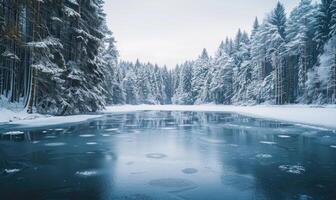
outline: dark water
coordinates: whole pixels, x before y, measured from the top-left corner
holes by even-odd
[[[81,200],[90,199],[141,200],[164,199],[181,200],[185,199],[196,200],[219,200],[278,199],[285,200],[336,199],[336,136],[335,131],[298,126],[290,124],[245,117],[239,115],[227,113],[163,112],[136,112],[138,113],[107,115],[98,119],[74,125],[60,125],[56,127],[37,128],[29,130],[18,127],[0,127],[0,200],[23,199]]]

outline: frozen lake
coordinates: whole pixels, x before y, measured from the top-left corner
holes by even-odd
[[[233,199],[237,200],[260,199],[285,200],[336,199],[336,131],[302,126],[241,116],[237,114],[209,112],[172,112],[146,111],[121,114],[106,114],[104,117],[77,124],[52,126],[41,128],[26,129],[10,126],[0,128],[0,199],[34,199],[83,200],[87,199],[116,200],[212,200]]]

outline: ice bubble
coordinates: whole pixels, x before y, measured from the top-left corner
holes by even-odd
[[[185,174],[194,174],[198,172],[198,170],[194,168],[187,168],[185,169],[184,169],[181,171]]]
[[[167,155],[159,153],[149,153],[151,154],[146,154],[147,159],[148,158],[155,159],[161,159],[167,157]]]
[[[103,137],[110,137],[112,135],[108,134],[102,134]]]
[[[332,145],[329,147],[334,148],[336,149],[336,145]]]
[[[280,165],[279,168],[281,170],[288,173],[295,174],[301,174],[305,172],[306,171],[304,167],[300,165]]]

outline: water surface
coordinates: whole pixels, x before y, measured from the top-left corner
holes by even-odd
[[[237,200],[258,199],[276,199],[297,200],[315,199],[319,200],[336,199],[336,136],[333,130],[304,127],[287,123],[257,119],[229,113],[201,112],[154,112],[149,111],[124,114],[108,114],[101,118],[77,124],[28,129],[20,129],[20,127],[0,127],[0,199],[62,199],[81,200],[85,199],[146,200],[182,200],[233,199]]]

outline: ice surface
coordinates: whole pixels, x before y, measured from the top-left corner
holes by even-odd
[[[254,181],[251,177],[243,175],[238,175],[232,174],[234,175],[224,175],[221,177],[221,181],[223,185],[232,187],[243,191],[246,190],[252,189],[254,185]]]
[[[216,105],[193,105],[191,106],[185,105],[127,105],[125,106],[116,106],[106,107],[105,113],[121,112],[142,111],[148,110],[157,111],[199,111],[228,112],[232,112],[242,114],[253,117],[258,117],[277,120],[287,121],[317,126],[322,127],[336,128],[336,110],[335,106],[317,107],[313,107],[309,105],[293,105],[273,106],[269,105],[247,106],[238,106]]]
[[[53,139],[57,138],[57,136],[49,135],[51,136],[46,136],[43,138],[48,139]]]
[[[281,165],[280,164],[279,169],[288,173],[295,174],[301,174],[305,172],[306,171],[304,167],[300,165]]]
[[[153,198],[145,194],[133,194],[131,195],[127,195],[114,197],[111,199],[118,200],[154,200]]]
[[[149,182],[149,185],[154,186],[161,187],[174,188],[189,187],[195,185],[192,181],[186,179],[174,178],[165,178],[161,179],[156,179]]]

